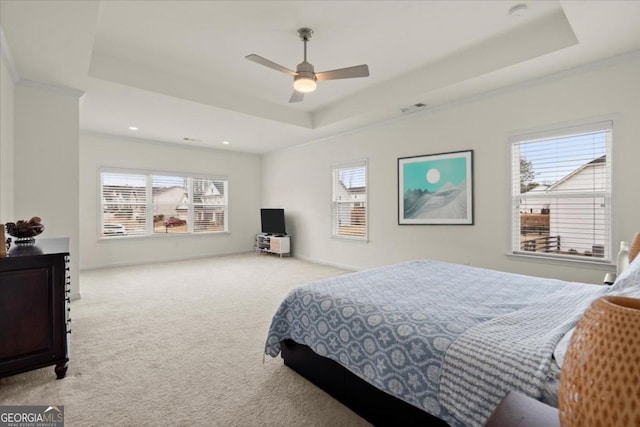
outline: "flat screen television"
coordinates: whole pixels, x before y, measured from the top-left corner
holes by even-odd
[[[277,235],[286,235],[284,213],[284,209],[262,208],[261,211],[261,227],[262,233]]]

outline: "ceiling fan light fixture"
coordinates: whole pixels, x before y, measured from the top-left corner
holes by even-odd
[[[313,65],[307,61],[307,44],[313,32],[311,29],[305,27],[298,30],[299,35],[304,44],[304,52],[303,61],[298,64],[295,71],[255,54],[246,55],[245,58],[249,60],[288,75],[294,77],[294,91],[289,100],[289,103],[301,102],[304,98],[304,94],[315,91],[317,87],[316,81],[346,79],[369,76],[369,70],[366,64],[315,73]]]
[[[312,92],[316,90],[317,86],[316,82],[313,78],[305,76],[299,76],[294,77],[294,83],[293,85],[295,90],[299,92],[306,93]]]

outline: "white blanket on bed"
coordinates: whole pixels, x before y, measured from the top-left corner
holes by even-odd
[[[543,299],[517,311],[499,316],[473,327],[460,336],[448,348],[442,366],[439,398],[442,405],[466,426],[482,426],[496,406],[510,390],[518,390],[537,398],[541,396],[541,388],[546,379],[555,345],[577,320],[592,301],[605,293],[608,288],[603,286],[589,286],[582,284],[570,284],[564,288]]]

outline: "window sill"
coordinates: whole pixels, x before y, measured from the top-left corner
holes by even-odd
[[[220,235],[227,235],[231,233],[228,231],[217,231],[215,232],[187,233],[157,233],[149,235],[139,235],[121,236],[107,237],[109,238],[102,237],[98,237],[98,242],[122,241],[144,239],[162,239],[166,238],[187,237],[213,236]]]
[[[507,253],[506,256],[517,261],[523,261],[556,265],[575,266],[583,266],[604,271],[610,271],[615,270],[616,266],[610,260],[580,259],[576,259],[568,257],[537,255],[533,255],[521,253]]]
[[[345,236],[331,235],[331,238],[335,240],[342,241],[348,241],[364,243],[368,243],[369,241],[367,237],[357,237]]]

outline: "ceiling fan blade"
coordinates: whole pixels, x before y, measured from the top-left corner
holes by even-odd
[[[300,102],[302,101],[304,97],[304,93],[303,92],[299,92],[294,90],[294,91],[290,98],[289,103]]]
[[[369,71],[368,67],[365,63],[364,65],[362,65],[327,71],[316,73],[316,80],[326,80],[343,79],[350,78],[365,77],[369,76]]]
[[[251,54],[244,57],[249,60],[281,72],[296,77],[297,73],[285,67],[271,61],[258,55],[254,54]]]

